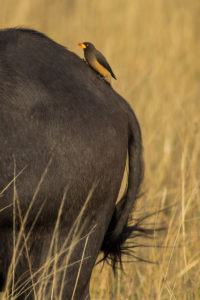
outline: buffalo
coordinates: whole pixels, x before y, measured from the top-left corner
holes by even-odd
[[[136,117],[129,104],[86,63],[75,54],[38,31],[21,28],[0,30],[0,245],[0,290],[4,292],[6,299],[90,299],[89,292],[90,277],[98,255],[102,251],[104,260],[110,262],[114,268],[120,263],[127,238],[141,230],[137,224],[130,226],[129,220],[140,192],[140,188],[143,177],[142,141],[140,127]],[[129,169],[126,189],[123,196],[117,200],[127,160]]]

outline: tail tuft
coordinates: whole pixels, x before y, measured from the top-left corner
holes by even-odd
[[[140,257],[135,254],[134,249],[140,247],[155,247],[155,245],[138,244],[135,240],[140,237],[150,239],[154,236],[155,232],[167,230],[167,226],[156,227],[150,228],[146,226],[143,222],[155,215],[162,213],[168,210],[170,208],[165,208],[165,209],[158,211],[152,213],[140,218],[136,220],[134,225],[126,225],[123,230],[121,234],[115,237],[113,234],[113,229],[114,231],[118,219],[116,215],[116,209],[114,213],[102,245],[101,249],[104,253],[103,258],[98,262],[105,261],[112,266],[114,272],[115,274],[118,264],[121,269],[123,269],[123,263],[122,256],[125,255],[131,258],[131,262],[136,261],[146,262],[151,263],[155,263],[151,261]],[[127,239],[130,241],[127,243]],[[162,246],[156,246],[160,248]]]

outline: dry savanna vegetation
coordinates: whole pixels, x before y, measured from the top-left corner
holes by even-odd
[[[200,299],[200,133],[200,62],[199,58],[200,48],[199,30],[200,26],[200,0],[109,0],[94,1],[90,0],[61,0],[57,1],[39,0],[0,0],[0,28],[16,26],[30,27],[41,31],[83,57],[82,49],[77,46],[78,42],[89,41],[94,43],[98,49],[102,51],[107,58],[118,80],[113,82],[113,86],[132,106],[139,120],[143,135],[145,170],[145,177],[143,187],[144,194],[139,200],[135,217],[158,211],[166,207],[173,205],[169,210],[156,214],[146,221],[156,228],[163,224],[169,228],[161,233],[155,234],[151,240],[139,240],[134,242],[156,247],[141,247],[135,248],[135,255],[157,263],[136,262],[124,264],[124,271],[118,271],[115,278],[109,266],[99,264],[94,270],[90,289],[93,300],[108,299],[126,299],[130,300],[153,299],[159,300],[176,299],[186,300]],[[125,256],[124,260],[134,260]]]

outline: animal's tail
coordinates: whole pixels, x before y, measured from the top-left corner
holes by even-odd
[[[125,194],[115,207],[115,210],[110,223],[103,242],[101,250],[104,252],[104,256],[103,260],[109,258],[114,269],[117,262],[121,262],[121,256],[126,249],[124,243],[129,236],[133,236],[134,231],[138,237],[138,232],[144,231],[139,225],[139,223],[132,226],[128,226],[129,217],[133,210],[137,199],[139,195],[140,187],[143,177],[143,169],[142,146],[142,139],[141,134],[140,127],[136,118],[132,110],[128,110],[129,118],[129,130],[128,153],[128,157],[129,171],[127,187]]]

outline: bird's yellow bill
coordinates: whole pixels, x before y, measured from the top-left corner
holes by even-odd
[[[79,43],[77,44],[83,48],[86,48],[86,46],[82,43]]]

